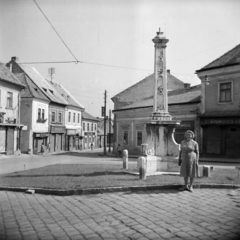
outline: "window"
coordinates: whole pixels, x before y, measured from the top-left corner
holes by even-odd
[[[93,122],[91,125],[91,131],[93,131]]]
[[[56,117],[56,113],[54,112],[53,111],[51,115],[52,119],[51,117],[51,122],[55,122]]]
[[[40,120],[41,118],[41,108],[38,108],[38,118],[36,119]]]
[[[85,123],[83,123],[83,131],[85,131]]]
[[[87,131],[89,131],[89,123],[87,123]]]
[[[143,136],[142,131],[137,131],[137,146],[141,146],[142,142],[142,134]]]
[[[80,114],[78,112],[78,123],[80,123]]]
[[[128,145],[128,131],[124,131],[123,134],[123,145]]]
[[[95,132],[97,128],[97,124],[95,124]]]
[[[43,124],[45,117],[45,110],[40,108],[38,108],[38,111],[37,122],[42,122]]]
[[[12,108],[13,106],[13,93],[11,92],[7,92],[7,106],[8,108]]]
[[[42,120],[46,119],[45,118],[45,111],[46,110],[42,109]]]
[[[71,122],[71,112],[69,112],[68,117],[68,122]]]
[[[61,123],[62,123],[62,113],[60,113],[62,112],[58,113],[58,122]]]
[[[73,113],[73,123],[75,123],[75,115],[77,114]]]
[[[219,99],[220,103],[229,102],[233,101],[232,100],[232,83],[230,82],[226,82],[228,83],[220,83],[220,97]]]

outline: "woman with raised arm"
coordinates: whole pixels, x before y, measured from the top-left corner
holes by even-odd
[[[181,166],[180,171],[180,176],[184,177],[184,186],[178,190],[182,191],[187,190],[191,192],[193,192],[193,183],[194,179],[197,175],[198,168],[199,154],[199,150],[198,143],[192,139],[195,137],[195,136],[193,132],[189,130],[188,129],[185,133],[185,140],[182,141],[180,146],[181,146],[180,152],[179,155],[179,166]],[[189,184],[188,186],[188,179],[190,179]]]

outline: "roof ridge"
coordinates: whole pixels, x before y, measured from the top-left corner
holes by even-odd
[[[219,57],[214,60],[199,70],[198,71],[205,69],[211,68],[211,65],[216,62],[220,60],[220,59],[225,57],[235,50],[239,48],[239,51],[237,51],[236,56],[240,51],[240,44],[236,45],[236,46],[225,53],[223,54]]]

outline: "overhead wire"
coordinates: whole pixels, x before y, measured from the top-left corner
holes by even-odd
[[[74,58],[76,61],[76,62],[80,62],[78,60],[67,45],[64,41],[60,35],[51,23],[50,21],[44,13],[40,7],[37,3],[36,0],[33,0],[38,8],[41,12],[45,18],[49,23],[55,32],[61,40],[62,42]]]

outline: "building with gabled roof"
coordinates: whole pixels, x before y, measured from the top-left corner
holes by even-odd
[[[18,155],[22,152],[20,151],[21,139],[21,134],[23,126],[20,122],[20,93],[25,90],[25,85],[21,83],[15,75],[11,73],[11,72],[4,64],[0,63],[0,123],[0,154],[13,155],[13,154]]]
[[[80,150],[82,143],[82,135],[83,137],[82,130],[82,113],[84,110],[84,108],[71,94],[62,84],[51,81],[48,81],[49,84],[53,86],[60,95],[67,101],[68,105],[65,112],[65,121],[66,133],[66,137],[65,141],[66,151]]]
[[[141,144],[145,142],[147,136],[146,127],[146,123],[151,122],[151,114],[153,111],[153,100],[154,78],[151,74],[150,77],[142,80],[136,84],[116,95],[111,99],[114,103],[114,152],[119,144],[125,149],[128,149],[129,153],[132,154],[139,155],[141,150]],[[168,107],[169,113],[172,117],[173,120],[181,120],[180,126],[175,131],[175,139],[179,144],[184,138],[184,132],[187,130],[194,130],[197,140],[199,136],[199,122],[197,117],[198,115],[200,104],[201,89],[200,85],[190,87],[190,84],[185,83],[171,75],[168,70]]]
[[[12,57],[11,61],[7,65],[15,75],[24,74],[31,82],[35,84],[37,91],[41,91],[41,96],[42,94],[49,100],[33,105],[28,105],[33,108],[32,113],[34,124],[37,128],[27,130],[25,131],[29,131],[29,147],[28,152],[38,154],[42,150],[41,146],[43,142],[44,148],[51,152],[59,152],[65,150],[65,136],[66,132],[65,121],[65,109],[68,103],[56,90],[53,86],[49,84],[46,80],[35,68],[27,66],[28,65],[18,63],[18,59],[16,57]],[[29,111],[25,108],[27,113]],[[41,127],[38,125],[42,125]]]
[[[202,141],[202,159],[211,161],[238,162],[240,161],[240,108],[239,109],[240,98],[240,44],[235,47],[215,60],[198,70],[196,72],[201,81],[202,97],[200,118]]]
[[[83,112],[82,113],[82,132],[83,136],[82,147],[84,149],[90,149],[91,147],[96,148],[99,146],[98,131],[97,122],[98,124],[98,119],[94,117],[85,111]]]

